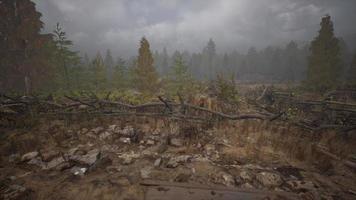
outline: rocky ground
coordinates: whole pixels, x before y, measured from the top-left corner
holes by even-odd
[[[0,146],[1,153],[0,178],[0,199],[106,199],[144,199],[144,190],[140,183],[146,179],[185,183],[195,183],[214,186],[283,192],[289,192],[297,195],[301,199],[356,199],[355,171],[338,163],[332,162],[322,156],[307,158],[310,139],[291,143],[290,137],[281,137],[296,130],[289,128],[276,128],[272,125],[258,122],[236,122],[208,128],[194,124],[173,122],[162,119],[145,119],[138,120],[116,120],[76,122],[67,123],[63,120],[48,120],[29,130],[22,129],[2,130]]]

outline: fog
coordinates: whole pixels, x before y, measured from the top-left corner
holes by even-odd
[[[292,40],[302,43],[310,42],[316,35],[318,30],[321,17],[327,14],[332,16],[335,26],[335,32],[338,37],[343,37],[347,40],[354,38],[356,31],[354,24],[356,17],[356,0],[221,0],[193,0],[107,0],[103,1],[91,0],[33,0],[37,5],[37,9],[43,14],[42,20],[45,24],[44,32],[52,32],[57,22],[61,23],[70,39],[74,42],[76,49],[93,55],[98,51],[103,52],[107,49],[111,49],[114,54],[127,57],[136,55],[140,37],[145,36],[150,42],[152,49],[161,51],[166,46],[170,54],[175,50],[197,52],[203,48],[209,39],[213,38],[216,43],[218,52],[222,53],[234,50],[246,52],[249,47],[253,46],[261,48],[271,45],[283,45]]]

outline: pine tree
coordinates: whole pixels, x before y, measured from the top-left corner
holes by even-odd
[[[162,74],[166,74],[168,70],[168,62],[169,58],[166,47],[163,48],[162,57],[162,64],[161,62],[162,67],[161,65],[162,70]]]
[[[70,89],[72,80],[73,78],[76,83],[78,83],[78,74],[80,59],[77,52],[71,50],[70,48],[72,47],[73,43],[68,38],[67,40],[66,34],[63,30],[59,23],[57,23],[56,26],[55,30],[53,32],[54,38],[54,42],[56,46],[56,61],[60,66],[59,73],[60,75],[61,73],[64,78],[60,78],[59,81],[60,83],[63,82],[65,83],[65,87],[67,90]],[[71,73],[74,72],[75,74]]]
[[[332,23],[331,18],[328,14],[327,16],[323,17],[320,24],[321,28],[317,37],[312,41],[310,49],[311,50],[311,54],[308,60],[307,80],[306,81],[307,87],[316,90],[323,92],[336,86],[340,80],[340,78],[342,75],[342,67],[341,54],[340,50],[339,41],[334,35],[333,21]]]
[[[168,86],[167,91],[169,91],[171,96],[172,95],[176,95],[179,93],[178,92],[185,95],[189,93],[189,91],[191,91],[193,84],[193,79],[189,71],[188,72],[188,67],[180,54],[176,54],[175,60],[170,72],[168,76]]]
[[[206,46],[203,50],[203,60],[204,58],[203,65],[205,66],[201,66],[206,69],[203,69],[203,70],[209,79],[212,79],[214,76],[215,69],[214,68],[214,63],[216,56],[216,45],[214,41],[210,38]]]
[[[122,58],[118,57],[115,65],[113,69],[113,83],[116,89],[117,88],[124,88],[128,86],[128,75],[127,70],[125,65],[125,61]]]
[[[114,67],[114,62],[111,51],[109,48],[106,52],[105,60],[104,60],[106,72],[106,78],[108,82],[109,86],[112,86]]]
[[[135,81],[137,89],[142,92],[156,92],[158,88],[158,75],[153,65],[154,62],[150,48],[149,42],[143,37],[140,43],[139,53],[136,64],[135,71]]]
[[[96,91],[100,90],[105,89],[107,85],[106,78],[106,74],[104,61],[100,53],[99,51],[92,63],[92,83],[94,84],[94,88]]]
[[[0,64],[1,68],[0,75],[0,89],[5,91],[10,90],[14,90],[18,92],[24,90],[24,81],[25,79],[29,80],[33,89],[41,87],[44,80],[48,80],[51,71],[50,64],[48,61],[48,52],[44,51],[49,42],[52,40],[50,35],[44,35],[40,34],[44,22],[40,21],[41,13],[36,11],[35,4],[29,0],[0,0],[0,7]]]
[[[347,85],[352,87],[356,87],[356,52],[355,55],[353,57],[351,65],[348,71],[347,81]]]

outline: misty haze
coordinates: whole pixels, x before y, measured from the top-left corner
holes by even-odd
[[[8,200],[61,199],[103,200],[110,199],[154,200],[239,199],[356,199],[356,0],[105,0],[0,0],[0,199]]]

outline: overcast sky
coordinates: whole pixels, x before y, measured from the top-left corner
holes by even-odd
[[[46,24],[44,32],[49,32],[54,29],[56,22],[60,22],[78,50],[92,54],[99,50],[103,52],[107,49],[112,49],[114,54],[124,57],[136,55],[140,37],[145,36],[149,41],[153,50],[161,51],[164,46],[171,52],[176,49],[181,50],[187,50],[195,52],[200,51],[211,37],[216,42],[218,52],[224,52],[234,50],[244,51],[251,46],[261,48],[270,45],[278,45],[283,44],[290,40],[303,41],[309,41],[317,34],[321,17],[326,14],[330,14],[334,22],[337,36],[356,34],[356,0],[99,0],[33,0],[37,5],[37,9],[43,14],[42,21]]]

